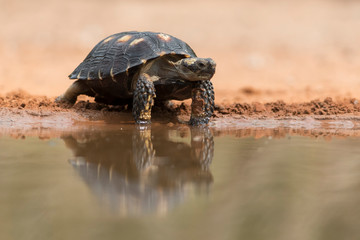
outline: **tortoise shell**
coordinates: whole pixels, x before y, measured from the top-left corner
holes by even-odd
[[[91,80],[101,80],[107,78],[112,78],[121,73],[127,72],[130,68],[144,64],[148,61],[155,58],[169,54],[183,55],[185,57],[196,57],[196,55],[189,45],[177,38],[167,34],[151,32],[139,32],[134,31],[130,32],[123,32],[112,35],[104,39],[97,44],[83,61],[69,76],[70,79]]]

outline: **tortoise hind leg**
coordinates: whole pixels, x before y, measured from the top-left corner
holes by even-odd
[[[64,103],[73,105],[76,101],[78,96],[82,94],[87,95],[93,97],[95,96],[95,94],[87,84],[85,81],[86,80],[76,80],[66,91],[66,92],[55,99],[55,102],[60,103]]]
[[[192,91],[191,117],[190,120],[189,124],[192,125],[198,125],[207,124],[209,121],[213,113],[214,109],[214,93],[213,86],[209,79],[205,81],[201,81],[195,82]]]
[[[156,98],[154,85],[149,75],[145,74],[142,74],[139,78],[137,82],[133,97],[133,107],[132,111],[135,122],[140,124],[143,123],[150,123],[151,121],[151,110],[154,103],[155,96]]]

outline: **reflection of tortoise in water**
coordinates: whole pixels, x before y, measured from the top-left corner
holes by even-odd
[[[133,104],[133,115],[137,123],[145,123],[151,121],[151,110],[155,96],[157,101],[162,102],[169,100],[181,100],[192,98],[192,110],[190,123],[195,125],[207,123],[213,112],[214,106],[214,93],[212,84],[210,80],[215,72],[216,63],[211,58],[198,58],[192,49],[184,42],[172,36],[163,33],[143,32],[124,32],[110,36],[98,43],[80,65],[69,75],[70,79],[77,79],[64,94],[57,98],[55,101],[74,104],[78,95],[83,94],[95,97],[95,101],[110,104]]]

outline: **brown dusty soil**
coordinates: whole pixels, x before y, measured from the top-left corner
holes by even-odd
[[[263,103],[256,102],[250,103],[215,104],[214,118],[220,118],[226,116],[239,116],[257,118],[278,118],[300,116],[306,116],[341,115],[348,114],[360,116],[360,107],[359,100],[354,98],[334,101],[330,96],[322,100],[317,99],[308,102],[298,103],[286,103],[282,101]],[[34,116],[49,116],[53,113],[79,113],[83,114],[89,112],[89,113],[104,112],[130,113],[130,109],[127,109],[127,106],[115,106],[96,103],[89,98],[88,100],[79,100],[74,106],[70,107],[60,105],[54,102],[55,97],[37,96],[31,95],[23,91],[15,91],[4,95],[0,95],[0,106],[3,115],[6,111],[12,112],[13,111],[24,112]],[[185,103],[176,103],[167,109],[161,109],[154,106],[154,114],[183,115],[190,115],[190,105]]]
[[[308,102],[296,103],[286,103],[280,100],[275,102],[261,103],[257,102],[247,103],[217,104],[215,106],[214,118],[216,118],[230,115],[231,116],[237,115],[247,117],[261,118],[274,117],[278,118],[281,117],[304,116],[325,115],[353,114],[358,115],[360,112],[360,107],[359,100],[354,98],[334,101],[330,96],[322,100],[317,99]],[[77,102],[74,106],[68,107],[60,105],[54,102],[55,97],[37,96],[31,95],[23,91],[19,90],[4,95],[0,95],[0,108],[9,110],[14,109],[23,110],[26,112],[42,112],[46,111],[59,112],[85,112],[88,110],[107,112],[130,112],[127,106],[116,106],[101,104],[93,102],[90,98],[84,97]],[[190,115],[190,105],[185,103],[175,103],[173,106],[165,110],[154,107],[155,114],[159,112]]]

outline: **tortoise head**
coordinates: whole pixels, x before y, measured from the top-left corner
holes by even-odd
[[[174,63],[174,65],[180,76],[186,80],[193,81],[210,80],[214,74],[215,73],[216,63],[210,58],[200,58],[194,57],[192,58],[184,58]]]

